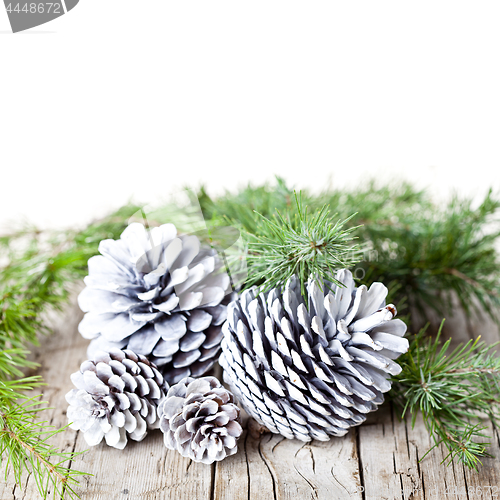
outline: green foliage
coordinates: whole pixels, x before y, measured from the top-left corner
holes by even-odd
[[[282,178],[276,177],[276,186],[263,185],[255,187],[250,185],[235,193],[228,192],[214,200],[208,194],[203,186],[198,193],[198,197],[203,214],[207,222],[212,225],[220,225],[226,223],[233,225],[249,234],[256,234],[260,223],[259,219],[255,217],[256,212],[267,218],[274,216],[277,211],[293,214],[296,207],[293,189],[289,188]],[[309,197],[302,193],[303,198],[307,204]]]
[[[424,314],[431,308],[443,316],[451,310],[451,296],[450,291],[454,291],[466,313],[470,312],[472,302],[476,300],[493,316],[494,307],[500,306],[500,269],[495,244],[500,234],[497,213],[500,206],[500,201],[494,200],[490,191],[479,206],[474,209],[470,200],[464,200],[454,197],[448,205],[441,209],[423,203],[418,210],[397,212],[385,223],[366,223],[364,227],[364,238],[370,242],[374,259],[363,263],[370,281],[397,282],[399,286],[398,299],[408,297],[409,304]]]
[[[412,340],[409,351],[399,358],[398,362],[403,368],[401,373],[393,378],[393,387],[390,394],[401,410],[402,418],[407,413],[412,414],[412,426],[415,425],[417,415],[420,409],[427,428],[433,438],[435,445],[424,455],[443,442],[448,450],[448,454],[443,461],[449,464],[455,459],[472,469],[477,469],[481,457],[492,456],[485,451],[489,444],[484,433],[486,426],[481,425],[481,417],[488,416],[493,422],[500,423],[497,403],[500,403],[500,358],[491,351],[493,345],[486,345],[477,338],[455,348],[452,352],[448,352],[451,339],[442,344],[440,338],[443,322],[436,338],[425,337],[425,329],[420,331]]]
[[[319,276],[343,287],[335,278],[335,272],[340,269],[349,267],[359,260],[360,247],[351,243],[353,239],[352,233],[356,228],[343,229],[353,216],[333,224],[328,206],[323,207],[315,213],[310,215],[300,196],[295,195],[295,203],[293,209],[293,216],[289,214],[283,215],[278,211],[271,219],[257,213],[257,224],[255,234],[248,232],[244,234],[248,244],[247,262],[249,274],[246,286],[259,285],[263,292],[286,282],[292,275],[297,275],[301,284],[302,294],[306,296],[305,287],[310,276],[314,276],[319,286],[323,283]]]
[[[426,192],[422,190],[417,190],[410,184],[405,182],[382,185],[372,180],[356,186],[355,190],[341,190],[329,189],[318,195],[316,203],[323,204],[327,203],[342,217],[346,217],[350,214],[356,212],[357,216],[353,223],[364,226],[358,231],[361,237],[366,238],[365,230],[369,231],[371,227],[386,226],[391,226],[401,218],[412,215],[424,210],[435,208]]]

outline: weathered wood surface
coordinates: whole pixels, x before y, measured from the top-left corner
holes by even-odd
[[[197,500],[353,499],[360,500],[500,498],[500,435],[497,429],[490,428],[493,445],[490,451],[495,457],[485,459],[479,473],[469,472],[457,464],[447,468],[440,464],[446,450],[436,448],[422,462],[418,461],[432,444],[420,418],[413,430],[409,421],[400,421],[390,404],[385,403],[377,412],[370,414],[366,422],[343,437],[324,442],[304,443],[270,434],[254,437],[246,430],[240,442],[238,454],[212,466],[195,463],[164,447],[160,431],[151,432],[142,443],[130,442],[123,452],[107,447],[104,443],[88,451],[69,466],[94,474],[83,479],[77,491],[84,500],[184,499]],[[46,415],[57,428],[66,424],[66,404],[64,396],[72,387],[69,377],[86,357],[87,342],[77,333],[77,325],[82,316],[74,303],[57,322],[52,336],[44,339],[42,347],[35,352],[36,360],[42,365],[38,372],[48,384],[44,391],[44,397],[54,409]],[[445,323],[445,335],[452,335],[455,343],[481,334],[484,340],[492,342],[499,338],[495,324],[485,319],[466,320],[463,314],[457,313]],[[35,500],[39,498],[34,480],[28,476],[23,477],[23,488],[16,487],[11,474],[0,486],[0,500]],[[80,433],[70,430],[57,437],[54,444],[62,449],[79,451],[88,449]]]

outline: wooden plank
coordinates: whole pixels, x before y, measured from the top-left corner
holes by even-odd
[[[195,463],[174,451],[165,448],[160,430],[149,434],[141,443],[129,442],[123,451],[108,447],[104,443],[92,448],[80,459],[75,461],[73,467],[91,472],[94,476],[86,480],[86,484],[78,491],[82,499],[91,500],[145,499],[149,500],[162,499],[210,499],[212,487],[212,478],[213,466]],[[87,447],[80,432],[75,449],[79,450]]]
[[[380,410],[373,414],[373,418],[359,428],[360,436],[359,440],[362,478],[365,491],[365,499],[415,499],[472,498],[480,492],[479,486],[493,494],[499,483],[500,468],[499,464],[500,452],[498,446],[498,433],[494,434],[495,441],[490,451],[495,457],[483,460],[483,465],[478,472],[470,471],[460,464],[454,463],[447,467],[442,462],[447,453],[446,448],[442,445],[434,449],[420,462],[419,462],[433,444],[420,414],[413,430],[410,420],[399,421],[394,410],[384,404]]]
[[[417,419],[415,428],[411,430],[411,424],[408,418],[401,423],[393,409],[391,422],[388,415],[389,411],[387,406],[370,415],[367,422],[359,428],[360,436],[360,454],[366,499],[389,498],[470,498],[480,493],[482,486],[486,491],[485,498],[494,493],[499,484],[498,478],[499,466],[498,434],[492,434],[496,438],[490,451],[495,458],[484,459],[483,464],[478,473],[469,470],[459,464],[455,463],[448,467],[441,463],[448,452],[443,445],[431,451],[420,464],[419,460],[433,444],[420,414]],[[498,332],[496,325],[480,314],[467,318],[455,299],[455,308],[446,321],[443,330],[443,340],[451,337],[451,348],[476,337],[478,331],[484,331],[487,324],[489,332],[488,341],[493,342]],[[400,492],[394,477],[394,473],[400,476]],[[394,460],[394,470],[390,469],[391,455]],[[489,433],[494,432],[490,425]]]
[[[376,413],[370,414],[366,422],[358,427],[359,437],[359,447],[361,474],[364,488],[364,499],[369,500],[392,500],[396,498],[423,498],[420,495],[421,481],[415,466],[415,462],[411,462],[411,458],[415,459],[414,451],[410,454],[410,447],[403,432],[404,423],[396,422],[392,419],[391,405],[385,402]],[[405,476],[404,481],[401,476]]]
[[[472,311],[471,317],[466,319],[467,327],[470,337],[475,339],[480,336],[483,341],[489,344],[494,344],[500,340],[500,312],[494,314],[495,319],[494,319],[484,311],[476,299],[474,302],[474,308]],[[495,347],[496,352],[500,354],[500,345]]]
[[[471,339],[475,339],[479,336],[487,343],[492,344],[500,340],[500,318],[497,322],[487,313],[476,298],[471,299],[470,315],[466,315],[456,294],[451,291],[451,300],[452,308],[443,316],[438,315],[435,311],[429,309],[427,312],[429,318],[424,320],[421,315],[415,308],[412,312],[413,331],[417,331],[425,325],[429,321],[429,327],[428,332],[435,334],[439,327],[442,320],[445,319],[443,330],[442,340],[452,339],[451,346],[454,347],[460,343],[464,343]],[[500,346],[498,346],[496,351],[500,353]],[[496,315],[498,318],[500,311]]]
[[[65,427],[68,423],[66,415],[67,403],[64,395],[73,388],[69,375],[78,369],[80,364],[86,359],[86,347],[87,343],[77,332],[77,327],[83,315],[76,304],[72,303],[67,309],[62,317],[55,315],[49,321],[53,328],[54,333],[50,336],[42,339],[41,346],[34,351],[35,359],[41,365],[38,373],[42,376],[47,386],[43,388],[43,399],[47,401],[52,409],[43,416],[56,428]],[[71,452],[75,449],[76,432],[69,429],[53,437],[51,442],[56,448],[64,452]],[[36,482],[31,478],[23,498],[38,498]]]
[[[408,422],[408,418],[401,420],[396,409],[391,404],[392,430],[394,437],[394,450],[393,454],[394,462],[394,473],[399,476],[401,491],[401,498],[419,500],[425,498],[422,479],[418,462],[418,448],[411,432],[411,422]],[[407,427],[410,426],[410,434]]]
[[[488,428],[483,432],[487,435],[491,436],[491,446],[486,450],[494,457],[486,457],[481,460],[480,475],[467,469],[464,470],[468,498],[498,499],[500,495],[500,436],[498,430],[489,419],[484,419],[484,424]],[[475,308],[472,312],[471,317],[466,319],[467,327],[470,337],[475,339],[480,336],[482,340],[488,344],[492,344],[500,340],[499,323],[495,322],[493,318],[484,311],[477,300],[474,301]],[[500,344],[494,348],[500,355]]]
[[[491,445],[487,451],[494,456],[481,459],[480,474],[465,468],[465,481],[467,492],[470,498],[480,498],[486,500],[498,499],[500,496],[500,469],[498,465],[500,462],[500,456],[499,437],[498,430],[494,428],[491,422],[485,419],[485,424],[487,427],[486,434],[492,436]]]
[[[238,453],[228,458],[221,462],[217,463],[215,477],[215,493],[214,498],[218,500],[226,500],[254,498],[266,498],[271,499],[275,498],[275,494],[274,479],[268,466],[261,456],[260,445],[260,439],[253,439],[245,428],[245,430],[238,444]]]
[[[420,472],[424,495],[425,499],[441,500],[448,497],[445,492],[456,491],[465,487],[465,483],[463,473],[463,466],[459,464],[454,464],[448,467],[441,463],[447,453],[445,448],[441,445],[433,450],[418,464]],[[414,440],[416,448],[416,454],[419,461],[434,444],[424,424],[421,414],[419,414],[416,423],[415,428],[411,429],[410,422],[407,423],[409,441]]]
[[[257,499],[285,499],[308,498],[321,499],[344,498],[361,499],[361,484],[358,472],[358,459],[356,449],[356,433],[354,429],[343,438],[333,438],[327,442],[313,441],[309,443],[286,439],[281,436],[268,433],[256,438],[246,431],[240,440],[239,451],[236,455],[216,464],[215,497],[218,500],[246,498]]]
[[[470,321],[469,319],[460,305],[458,298],[453,292],[451,300],[454,307],[451,312],[445,316],[445,321],[443,326],[442,341],[446,341],[447,339],[451,339],[450,348],[453,349],[460,344],[466,344],[471,338],[475,338],[469,330],[468,326]]]
[[[348,496],[354,499],[362,499],[362,487],[359,472],[359,460],[357,450],[357,429],[352,429],[347,435],[341,438],[332,438],[329,442],[315,441],[301,448],[296,455],[297,460],[296,469],[314,488],[318,494],[313,498],[339,498]]]
[[[7,477],[5,475],[5,469],[7,461],[6,458],[2,458],[0,472],[2,480],[0,483],[0,498],[8,500],[18,500],[22,499],[25,490],[26,490],[29,479],[29,475],[25,472],[22,476],[21,481],[21,487],[16,485],[14,476],[10,468]]]
[[[164,447],[161,431],[154,431],[141,443],[132,442],[122,451],[107,447],[104,443],[91,449],[70,466],[93,473],[93,477],[86,478],[77,490],[84,500],[125,499],[194,499],[234,500],[250,498],[254,500],[310,498],[321,499],[409,499],[476,498],[482,487],[484,498],[497,498],[500,484],[500,439],[497,430],[491,427],[495,440],[491,449],[494,458],[484,460],[479,475],[455,464],[448,468],[440,464],[447,451],[441,447],[433,450],[421,463],[417,462],[433,444],[420,416],[413,431],[409,421],[399,421],[391,404],[385,403],[377,412],[371,413],[363,425],[352,430],[342,438],[333,438],[328,442],[305,443],[270,434],[253,437],[245,430],[236,455],[211,466],[195,463]],[[39,371],[49,385],[45,390],[45,397],[54,408],[45,414],[57,428],[67,423],[65,394],[73,387],[69,377],[86,357],[87,342],[76,331],[82,315],[74,303],[62,318],[56,320],[55,335],[43,340],[41,348],[35,351],[36,360],[43,365]],[[481,318],[468,321],[458,309],[447,319],[445,334],[453,337],[453,343],[465,341],[486,327],[494,333],[493,326]],[[23,490],[15,486],[11,474],[0,487],[0,500],[38,500],[39,496],[32,478],[23,476]],[[85,450],[87,446],[80,433],[68,430],[52,442],[64,450]],[[465,492],[467,496],[453,496],[453,492]]]
[[[267,464],[274,479],[276,499],[316,498],[320,499],[343,498],[347,496],[354,499],[361,498],[361,483],[358,472],[358,459],[356,451],[356,430],[351,430],[346,436],[339,438],[333,438],[327,442],[313,441],[309,443],[286,439],[281,436],[269,434],[261,438],[260,448],[262,458]]]

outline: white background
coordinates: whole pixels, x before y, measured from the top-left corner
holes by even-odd
[[[442,199],[455,189],[470,195],[482,194],[490,185],[500,190],[500,2],[423,1],[251,1],[84,0],[64,17],[25,33],[12,35],[3,5],[0,14],[0,230],[25,218],[45,226],[79,225],[129,200],[151,202],[185,184],[195,187],[205,182],[213,193],[249,182],[261,182],[281,174],[297,187],[323,188],[329,180],[339,186],[355,186],[370,177],[412,180]]]

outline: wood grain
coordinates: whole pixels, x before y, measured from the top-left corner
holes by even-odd
[[[68,466],[94,474],[83,479],[77,491],[84,500],[152,500],[157,499],[188,500],[226,500],[351,499],[355,500],[408,499],[496,499],[500,497],[500,438],[498,430],[488,423],[493,440],[490,452],[495,456],[484,460],[479,473],[471,472],[456,464],[446,467],[440,463],[446,454],[440,446],[418,462],[432,445],[422,419],[418,417],[414,430],[408,420],[400,421],[391,405],[385,402],[377,412],[370,414],[364,424],[351,430],[346,436],[325,442],[304,443],[268,433],[256,437],[246,430],[241,438],[237,454],[211,466],[196,463],[164,448],[161,431],[151,432],[142,443],[130,442],[122,452],[102,444],[86,452]],[[77,333],[77,326],[82,316],[74,302],[62,316],[54,320],[54,334],[43,340],[42,346],[33,353],[41,366],[38,372],[48,384],[44,391],[44,397],[53,408],[46,415],[55,427],[66,426],[66,403],[64,396],[72,387],[69,377],[86,357],[87,342]],[[488,319],[478,315],[468,320],[458,307],[445,324],[444,337],[451,336],[454,344],[480,335],[491,343],[499,338],[497,326]],[[40,498],[33,480],[28,474],[23,476],[22,489],[15,485],[13,476],[8,473],[7,480],[0,484],[0,500],[36,500]],[[64,450],[82,451],[88,448],[80,433],[68,429],[53,442]]]

